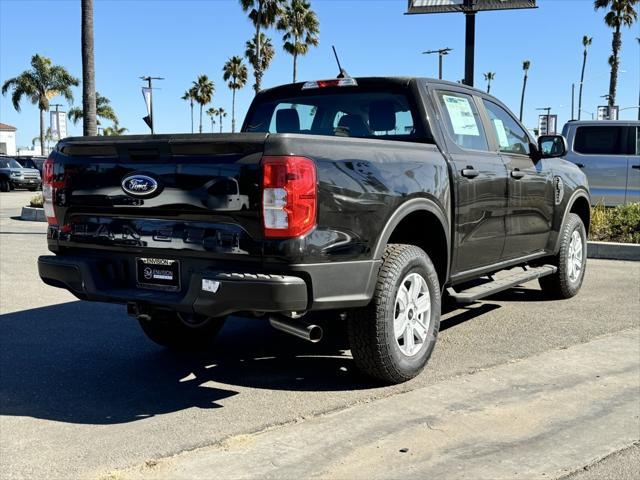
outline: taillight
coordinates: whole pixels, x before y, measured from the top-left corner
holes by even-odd
[[[317,197],[317,181],[315,164],[310,158],[295,156],[264,156],[262,160],[263,182],[263,197],[262,201],[264,233],[266,238],[284,238],[301,236],[310,231],[316,225]]]
[[[54,202],[57,189],[64,187],[63,183],[56,178],[55,164],[52,153],[43,164],[43,188],[44,211],[49,225],[59,225],[59,222],[55,215]]]

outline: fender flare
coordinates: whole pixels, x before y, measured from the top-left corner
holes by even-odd
[[[433,214],[439,221],[445,235],[447,250],[447,257],[446,262],[447,268],[446,277],[448,278],[451,256],[451,239],[449,223],[441,207],[435,201],[425,198],[413,198],[401,204],[393,213],[387,221],[376,243],[373,253],[373,258],[377,260],[381,259],[387,244],[393,232],[403,219],[413,212],[424,211]]]
[[[589,193],[585,189],[579,188],[573,192],[571,196],[567,202],[562,218],[561,222],[558,227],[557,237],[554,243],[554,254],[558,252],[559,249],[560,235],[562,228],[565,223],[570,212],[575,203],[578,198],[585,198],[590,206],[591,205]]]

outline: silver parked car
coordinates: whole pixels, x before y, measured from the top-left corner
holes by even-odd
[[[636,202],[640,202],[640,121],[570,121],[564,126],[563,133],[568,143],[568,149],[565,158],[583,169],[588,178],[592,203],[612,206]]]

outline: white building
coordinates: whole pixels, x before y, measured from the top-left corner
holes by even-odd
[[[16,128],[8,124],[0,123],[0,154],[11,155],[16,155]]]

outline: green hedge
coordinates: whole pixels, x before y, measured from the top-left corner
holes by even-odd
[[[640,243],[640,203],[634,203],[623,206],[609,208],[599,205],[592,208],[590,234],[590,240],[630,243]]]

